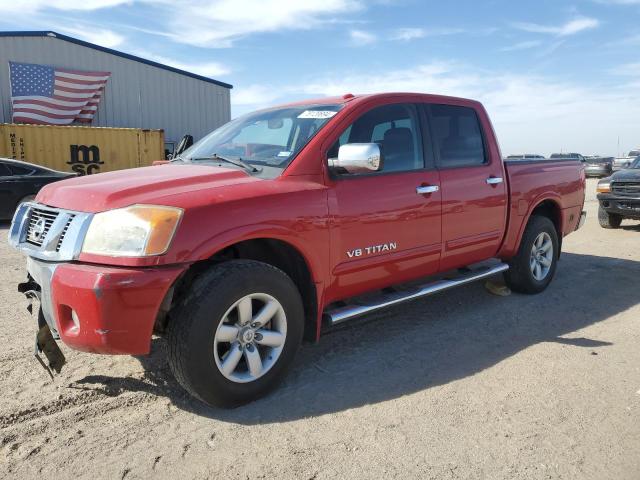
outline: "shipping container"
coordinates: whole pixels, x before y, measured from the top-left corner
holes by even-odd
[[[7,124],[0,124],[0,156],[24,161],[63,171],[75,172],[82,175],[151,165],[153,161],[165,159],[163,130],[153,130],[125,128]]]

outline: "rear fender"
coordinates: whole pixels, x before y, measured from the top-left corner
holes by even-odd
[[[533,213],[543,202],[550,201],[554,203],[558,213],[558,217],[557,222],[553,219],[555,225],[558,232],[559,241],[561,241],[563,236],[564,214],[561,206],[561,196],[554,192],[544,192],[536,197],[534,201],[530,202],[523,216],[519,205],[511,208],[510,228],[517,228],[517,233],[514,238],[507,236],[505,242],[498,255],[499,258],[506,259],[513,257],[518,251],[527,225]],[[525,202],[522,198],[519,202]],[[514,215],[516,218],[514,222]]]

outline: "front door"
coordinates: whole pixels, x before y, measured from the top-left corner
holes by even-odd
[[[362,115],[342,133],[339,140],[328,155],[336,155],[339,145],[347,143],[379,143],[383,156],[382,171],[371,174],[359,175],[334,173],[332,186],[329,190],[329,210],[332,221],[331,227],[333,282],[327,292],[328,302],[434,273],[438,270],[441,246],[441,198],[439,189],[430,193],[419,189],[426,186],[439,187],[439,175],[433,165],[431,153],[425,158],[423,144],[420,113],[414,104],[390,104],[371,109]]]

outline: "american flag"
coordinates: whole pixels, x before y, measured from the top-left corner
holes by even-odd
[[[90,123],[95,114],[110,72],[94,72],[65,69],[45,65],[9,62],[13,113],[13,122],[62,125],[70,124],[75,121]]]

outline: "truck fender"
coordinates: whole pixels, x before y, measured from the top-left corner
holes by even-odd
[[[545,192],[545,193],[538,195],[531,203],[518,232],[517,241],[515,247],[516,252],[519,249],[525,229],[533,213],[543,202],[550,201],[554,204],[558,211],[559,216],[558,220],[560,224],[555,226],[559,229],[558,234],[558,238],[561,239],[562,237],[563,214],[560,205],[561,197],[553,192]]]
[[[254,224],[234,228],[223,232],[202,243],[194,250],[192,257],[200,261],[207,260],[230,246],[249,240],[278,240],[288,245],[298,252],[304,261],[311,276],[311,280],[315,286],[315,303],[317,307],[315,336],[317,341],[320,331],[324,292],[324,280],[328,274],[323,268],[321,260],[322,254],[318,249],[314,250],[311,245],[294,230],[279,225],[265,224],[258,227]],[[330,254],[327,250],[325,259]],[[328,240],[325,244],[328,249]]]
[[[321,265],[318,255],[314,254],[304,241],[294,230],[277,225],[268,225],[259,225],[257,229],[255,225],[249,225],[238,227],[222,232],[215,236],[203,242],[194,249],[192,257],[198,261],[207,259],[213,256],[217,253],[234,244],[249,240],[264,239],[270,239],[282,241],[297,250],[304,259],[315,282],[321,281],[322,278],[319,274]]]

